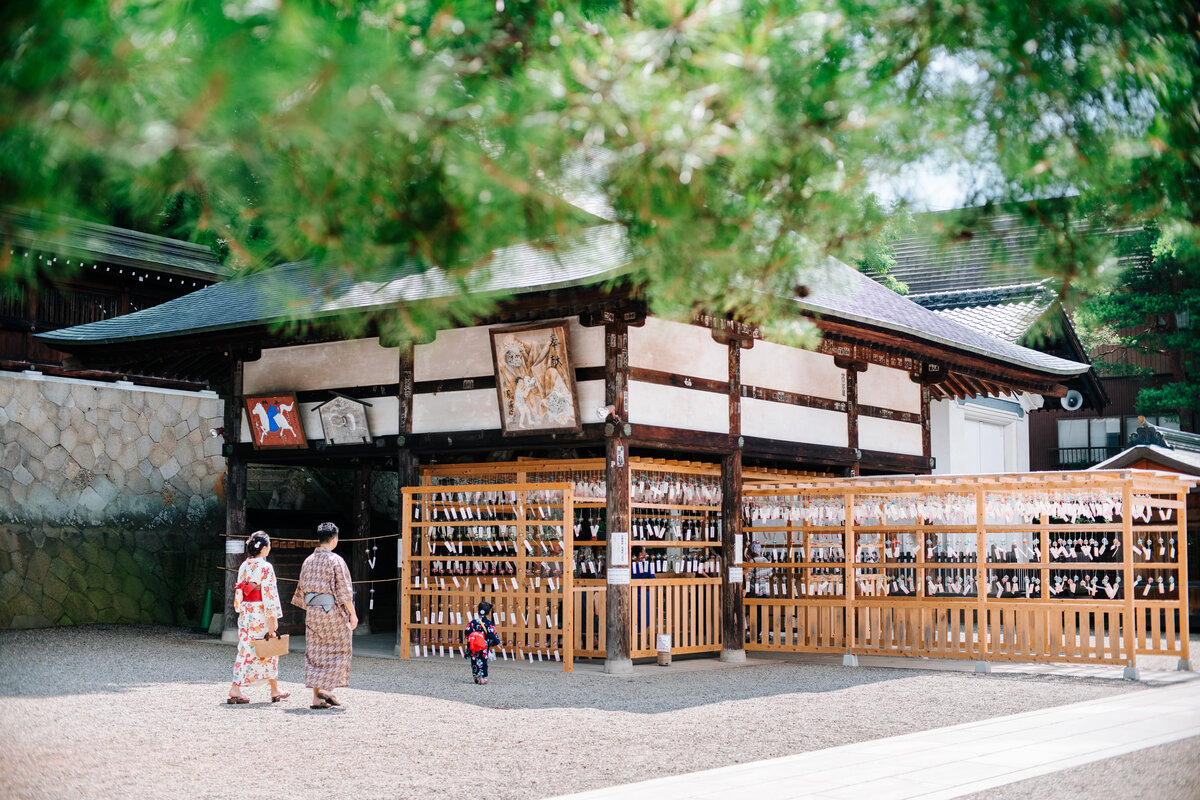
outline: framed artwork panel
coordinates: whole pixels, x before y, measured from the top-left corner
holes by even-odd
[[[538,433],[579,432],[582,427],[573,365],[570,354],[569,324],[565,321],[490,329],[490,334],[502,430],[505,436]]]

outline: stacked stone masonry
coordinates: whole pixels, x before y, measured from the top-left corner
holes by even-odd
[[[209,560],[223,525],[221,488],[224,466],[220,440],[208,432],[223,425],[223,402],[212,392],[193,393],[57,378],[28,373],[0,373],[0,628],[107,622],[191,622],[198,618],[205,580],[195,567]]]

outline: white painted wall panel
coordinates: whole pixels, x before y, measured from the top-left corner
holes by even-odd
[[[287,391],[313,390],[379,384],[395,384],[399,382],[399,353],[397,348],[381,347],[378,337],[335,342],[266,349],[259,360],[244,362],[243,391],[247,394]]]
[[[596,413],[596,409],[605,406],[605,383],[602,379],[593,381],[585,381],[577,383],[577,391],[579,405],[580,419],[583,424],[589,424],[603,422]]]
[[[922,425],[872,417],[859,416],[859,449],[919,456],[923,454]]]
[[[501,328],[510,326],[482,326],[438,331],[434,342],[414,347],[414,375],[416,381],[426,381],[489,376],[494,374],[489,331],[494,327]],[[604,327],[583,327],[575,317],[569,321],[569,335],[574,368],[604,366]]]
[[[858,375],[858,400],[860,404],[901,411],[921,413],[921,386],[912,381],[907,371],[871,364],[866,371]]]
[[[727,395],[710,392],[653,384],[631,380],[629,387],[629,422],[633,423],[689,430],[728,433],[729,403]]]
[[[848,420],[844,413],[749,398],[743,398],[741,403],[742,413],[742,434],[746,436],[775,439],[792,442],[844,447],[848,445]]]
[[[728,381],[728,347],[714,341],[708,328],[647,317],[644,327],[629,327],[629,363],[633,367],[720,381]]]
[[[835,366],[832,356],[757,340],[752,348],[741,352],[741,383],[745,385],[838,400],[846,399],[845,371]]]
[[[1029,414],[1020,412],[1020,406],[1013,401],[1008,407],[999,408],[971,399],[966,401],[948,400],[934,401],[931,405],[931,451],[936,460],[934,474],[977,474],[995,472],[1025,472],[1029,470]]]
[[[495,388],[461,391],[451,391],[432,394],[420,394],[413,397],[413,433],[424,433],[492,429],[499,429],[501,425],[498,400]]]

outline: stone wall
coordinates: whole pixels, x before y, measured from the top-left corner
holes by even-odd
[[[28,373],[0,373],[0,628],[105,622],[156,622],[198,624],[207,587],[220,588],[221,543],[218,537],[224,526],[221,488],[224,466],[220,441],[208,432],[223,425],[223,402],[212,392],[194,393],[51,377]]]

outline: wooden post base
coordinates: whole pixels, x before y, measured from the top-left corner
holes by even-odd
[[[1123,673],[1123,677],[1125,680],[1140,681],[1140,670],[1134,666],[1125,666]]]
[[[615,674],[624,675],[633,673],[633,664],[631,659],[606,659],[604,665],[604,674]]]
[[[726,663],[746,663],[746,653],[744,649],[733,649],[723,648],[720,655],[720,661]]]

